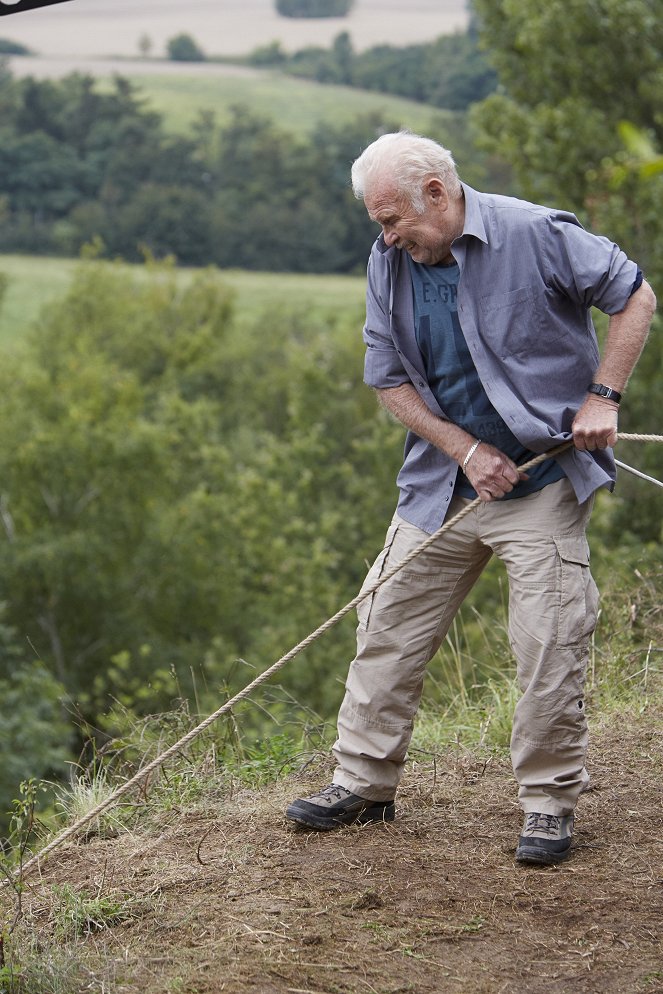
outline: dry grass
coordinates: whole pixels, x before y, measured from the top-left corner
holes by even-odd
[[[344,829],[331,833],[310,833],[290,827],[281,814],[288,799],[330,779],[329,757],[319,757],[300,775],[255,792],[211,785],[203,806],[146,815],[135,831],[62,848],[24,895],[25,916],[17,942],[38,939],[42,957],[67,954],[77,961],[77,986],[33,988],[43,991],[161,994],[249,994],[535,994],[640,994],[663,992],[663,884],[660,809],[662,705],[660,699],[641,714],[635,710],[594,729],[591,763],[594,784],[581,801],[573,856],[560,868],[517,868],[512,855],[521,819],[508,760],[455,752],[410,767],[399,796],[399,815],[394,825]],[[58,944],[58,888],[67,885],[88,902],[105,895],[117,914],[74,939]]]

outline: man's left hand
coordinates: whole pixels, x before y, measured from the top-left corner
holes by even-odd
[[[592,395],[585,402],[578,412],[572,425],[573,441],[576,448],[580,450],[592,451],[596,449],[604,449],[617,443],[618,405],[612,401]]]

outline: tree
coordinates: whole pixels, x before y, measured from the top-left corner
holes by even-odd
[[[33,54],[29,48],[20,43],[15,42],[9,39],[4,38],[0,38],[0,55],[29,55]]]
[[[476,110],[475,119],[483,133],[485,145],[512,163],[524,194],[544,201],[563,193],[565,205],[582,210],[592,196],[596,165],[619,149],[618,122],[627,121],[640,128],[650,129],[658,142],[662,137],[660,54],[663,44],[663,0],[552,0],[544,4],[529,0],[517,4],[509,0],[474,0],[485,45],[499,76],[503,92],[492,95]]]
[[[310,47],[299,50],[289,57],[281,53],[280,63],[286,72],[326,83],[343,84],[400,95],[449,110],[463,110],[495,89],[497,76],[478,46],[477,33],[473,23],[467,31],[443,36],[430,43],[401,46],[380,45],[358,53],[353,50],[349,34],[344,31],[336,37],[330,49]],[[249,58],[252,63],[267,62],[268,52],[260,49]]]
[[[501,89],[472,110],[481,146],[511,163],[521,195],[576,211],[584,222],[615,240],[643,269],[660,300],[663,291],[663,172],[655,165],[663,144],[663,78],[660,71],[660,54],[663,44],[663,0],[551,0],[543,5],[531,0],[516,4],[509,0],[475,0],[484,40],[500,76]],[[657,540],[661,534],[659,496],[623,474],[611,516],[613,540],[627,535],[637,542]],[[622,404],[622,422],[631,431],[652,432],[652,399],[660,394],[663,351],[659,335],[653,333]],[[656,477],[663,476],[663,451],[653,444],[636,460]],[[637,493],[638,515],[631,513]]]
[[[6,428],[0,437],[0,597],[7,601],[7,621],[30,639],[48,669],[89,722],[110,727],[106,714],[112,698],[141,713],[169,706],[173,696],[190,693],[192,672],[203,675],[212,695],[246,681],[237,658],[257,667],[279,656],[357,591],[367,560],[377,551],[392,501],[402,431],[386,417],[362,382],[361,315],[344,327],[332,316],[317,318],[298,306],[248,322],[238,315],[218,273],[206,271],[184,289],[172,265],[149,264],[146,273],[129,274],[124,267],[85,262],[65,300],[50,307],[24,351],[0,369],[0,415]],[[321,706],[340,690],[339,675],[351,651],[352,621],[308,653],[306,667],[283,677],[292,692],[305,688],[310,705]]]
[[[205,61],[206,57],[203,51],[196,42],[190,35],[182,33],[170,39],[167,44],[167,50],[169,59],[173,61],[196,62]]]
[[[140,260],[146,249],[157,259],[172,255],[190,265],[206,265],[213,256],[214,248],[208,201],[203,192],[191,187],[160,184],[143,184],[135,194],[116,214],[112,230],[109,230],[108,247],[110,251],[130,260]]]
[[[147,33],[143,33],[140,37],[138,43],[139,52],[143,58],[148,58],[153,48],[153,43],[151,37]]]
[[[354,0],[276,0],[276,10],[280,15],[290,17],[312,17],[317,18],[346,16],[351,10],[354,4]]]

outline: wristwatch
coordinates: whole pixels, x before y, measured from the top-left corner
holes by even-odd
[[[591,383],[588,388],[588,392],[596,394],[619,404],[621,400],[621,393],[603,384],[595,383]]]

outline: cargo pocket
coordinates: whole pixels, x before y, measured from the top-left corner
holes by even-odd
[[[361,589],[360,593],[367,589],[380,579],[385,570],[391,548],[400,524],[396,522],[389,527],[386,535],[384,548],[378,556],[366,577]],[[367,630],[374,601],[377,591],[363,599],[357,606],[357,615],[360,630]]]
[[[592,632],[596,622],[598,602],[598,594],[589,567],[589,548],[585,536],[566,536],[554,539],[558,554],[559,584],[560,595],[557,636],[557,648],[563,648],[577,645]]]

